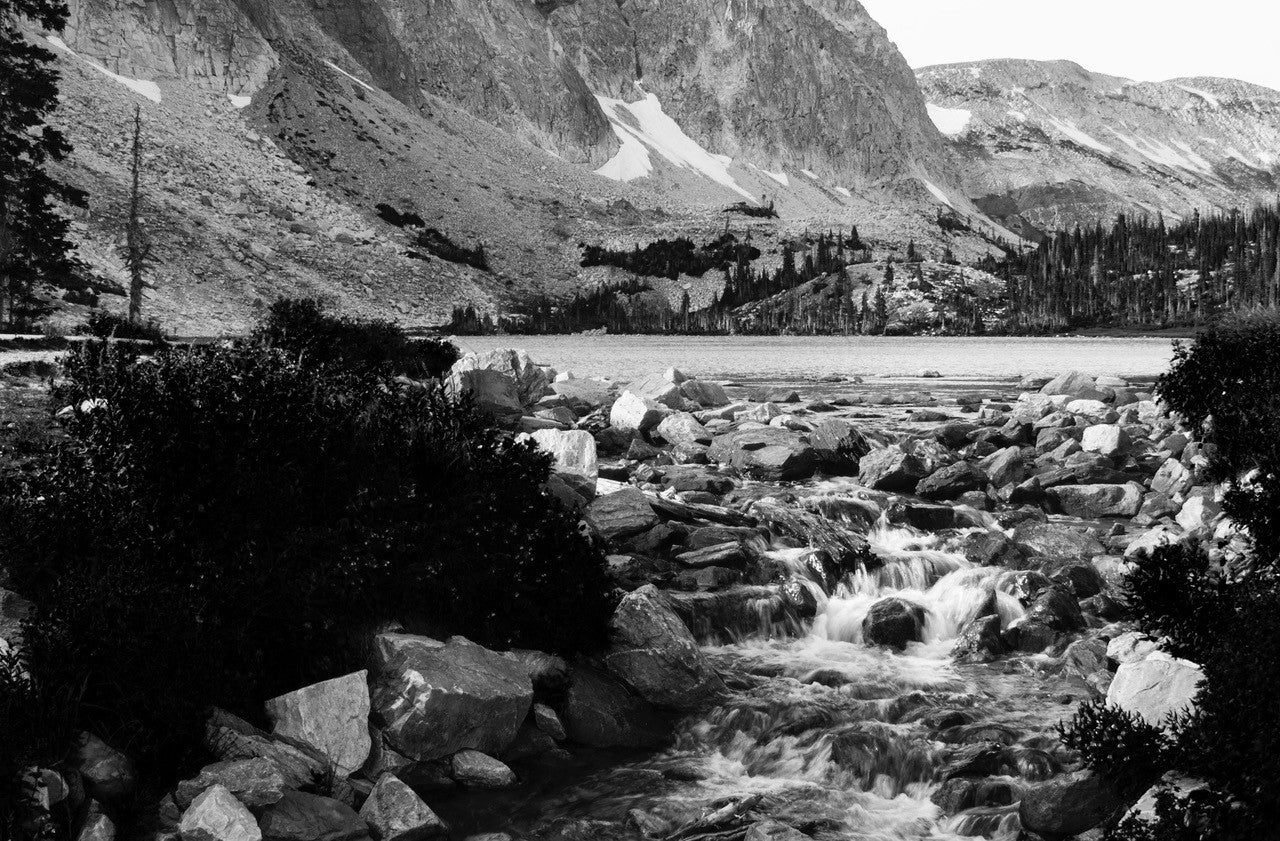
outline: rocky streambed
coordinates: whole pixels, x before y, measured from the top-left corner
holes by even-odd
[[[1118,788],[1083,771],[1054,729],[1085,699],[1103,698],[1156,723],[1192,701],[1199,668],[1168,656],[1129,624],[1121,585],[1133,562],[1164,542],[1200,541],[1224,564],[1238,563],[1244,544],[1199,476],[1204,455],[1140,386],[1079,373],[980,394],[877,393],[850,381],[847,394],[806,401],[804,384],[755,392],[667,371],[624,385],[556,373],[513,351],[460,360],[449,385],[556,457],[549,491],[582,511],[584,527],[606,548],[611,575],[625,594],[612,620],[608,652],[576,663],[533,651],[493,652],[459,638],[441,641],[389,631],[376,638],[369,669],[267,701],[271,733],[219,712],[209,722],[209,746],[221,759],[165,798],[156,835],[185,839],[614,839],[797,841],[816,839],[1090,838],[1134,808],[1153,780]],[[112,782],[128,777],[127,759],[96,742],[85,746],[78,768],[91,796],[108,802]],[[47,772],[49,798],[59,792],[56,772]]]

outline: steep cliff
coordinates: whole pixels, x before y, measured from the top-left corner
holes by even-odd
[[[1280,92],[1234,80],[1203,78],[1144,83],[1093,73],[1073,63],[1004,60],[926,68],[917,72],[933,118],[948,138],[967,193],[986,211],[1012,225],[1049,229],[1111,218],[1121,211],[1185,216],[1196,210],[1227,209],[1273,198],[1280,183]]]

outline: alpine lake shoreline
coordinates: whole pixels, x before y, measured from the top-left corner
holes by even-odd
[[[1245,540],[1221,514],[1217,489],[1203,481],[1204,453],[1151,396],[1150,384],[1075,372],[974,392],[940,381],[934,389],[845,381],[749,386],[700,380],[673,369],[621,383],[557,373],[516,350],[464,355],[446,380],[452,394],[469,393],[502,427],[553,454],[548,491],[582,512],[582,526],[605,548],[610,575],[623,593],[603,655],[571,663],[541,651],[491,651],[462,638],[435,640],[390,630],[375,637],[369,668],[263,701],[269,732],[220,710],[210,718],[206,746],[218,759],[161,801],[152,837],[188,841],[344,839],[632,839],[784,841],[849,838],[1092,838],[1131,810],[1150,811],[1149,782],[1120,792],[1083,769],[1054,731],[1082,702],[1101,697],[1156,724],[1191,701],[1200,667],[1171,657],[1133,627],[1121,591],[1130,564],[1164,543],[1202,542],[1223,565],[1242,562]],[[86,735],[70,768],[37,770],[47,801],[113,804],[132,795],[131,760],[96,737]],[[6,436],[39,422],[40,369],[6,383],[4,405],[23,409]],[[78,837],[109,839],[107,809],[88,808]]]

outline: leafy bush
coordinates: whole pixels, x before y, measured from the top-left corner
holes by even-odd
[[[157,321],[132,322],[126,316],[102,310],[97,310],[91,313],[86,323],[75,330],[78,334],[104,338],[119,338],[159,343],[165,341],[167,337]]]
[[[1115,780],[1126,779],[1146,780],[1147,784],[1160,776],[1163,756],[1168,747],[1167,741],[1160,730],[1146,723],[1138,716],[1108,705],[1103,701],[1094,701],[1082,705],[1070,723],[1058,727],[1063,743],[1069,748],[1078,752],[1089,767]]]
[[[1280,387],[1280,315],[1272,313],[1226,319],[1199,332],[1194,345],[1178,345],[1171,370],[1158,381],[1159,396],[1191,426],[1198,438],[1210,444],[1209,477],[1229,484],[1223,508],[1232,518],[1248,527],[1265,559],[1280,556]]]
[[[68,436],[42,468],[7,490],[0,513],[0,545],[16,589],[34,602],[38,643],[25,648],[39,698],[49,703],[75,688],[74,725],[101,734],[134,755],[154,781],[190,768],[206,708],[214,704],[257,719],[263,699],[362,666],[370,632],[388,620],[427,634],[461,634],[493,647],[525,646],[571,653],[601,645],[611,605],[602,557],[576,529],[576,519],[542,489],[549,470],[548,456],[499,436],[473,408],[448,401],[438,383],[416,386],[361,367],[312,366],[276,348],[172,348],[143,359],[130,349],[93,342],[71,354],[55,402],[76,407],[65,422]],[[10,680],[0,697],[25,691]]]
[[[273,303],[252,337],[257,343],[280,349],[295,357],[304,365],[334,366],[368,372],[382,370],[418,378],[442,376],[460,356],[457,348],[445,340],[434,338],[415,339],[407,336],[400,327],[390,321],[353,319],[331,315],[318,299],[285,299]]]

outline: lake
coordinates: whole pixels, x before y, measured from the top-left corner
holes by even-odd
[[[1149,381],[1167,369],[1173,354],[1174,341],[1164,338],[902,337],[814,337],[572,335],[455,337],[454,341],[467,352],[509,347],[526,349],[537,362],[583,377],[607,377],[625,381],[672,366],[702,378],[748,382],[798,382],[830,376],[884,378],[903,383],[920,381],[919,373],[925,370],[939,371],[946,382],[976,387],[1013,382],[1025,375],[1054,375],[1077,369],[1094,375],[1111,374],[1138,381]]]

